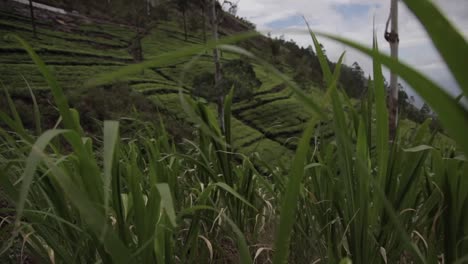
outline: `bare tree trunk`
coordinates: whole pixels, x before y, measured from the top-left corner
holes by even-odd
[[[220,84],[222,78],[221,71],[221,66],[219,58],[219,51],[217,47],[213,51],[213,59],[215,67],[215,89],[218,89],[218,97],[217,101],[218,119],[222,130],[224,133],[224,98],[222,88]],[[212,0],[212,6],[211,8],[213,39],[218,42],[218,19],[216,9],[216,0]]]
[[[183,13],[183,22],[184,26],[185,40],[186,42],[188,39],[187,27],[186,18],[186,12],[185,10],[181,13]]]
[[[206,17],[205,8],[203,8],[201,9],[202,13],[202,18],[203,22],[202,20],[203,26],[203,38],[205,44],[207,40],[206,31]]]
[[[34,13],[34,9],[32,0],[29,0],[29,4],[30,12],[31,21],[32,25],[33,33],[34,38],[37,38],[36,26]]]
[[[398,77],[396,73],[392,71],[390,79],[390,85],[389,104],[389,132],[390,140],[394,141],[396,134],[397,123],[398,117]],[[398,0],[391,0],[391,7],[389,20],[391,21],[391,32],[386,32],[385,35],[386,40],[389,42],[391,50],[391,58],[398,60],[398,47],[399,43],[398,26]],[[388,28],[388,21],[387,26]]]

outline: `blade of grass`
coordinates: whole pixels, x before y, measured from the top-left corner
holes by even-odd
[[[105,215],[109,215],[110,207],[109,203],[111,191],[112,171],[114,158],[115,154],[115,150],[118,143],[119,129],[119,123],[115,121],[104,121],[104,151],[103,156],[104,178],[103,188],[104,198],[103,204],[105,207]],[[103,229],[103,235],[105,234],[106,230]]]
[[[388,111],[386,105],[386,92],[385,90],[381,64],[378,56],[375,56],[379,53],[377,40],[374,31],[373,44],[373,68],[374,80],[373,85],[375,97],[376,125],[376,136],[377,140],[376,144],[378,159],[377,163],[378,173],[378,180],[380,188],[384,188],[386,181],[387,168],[388,164],[389,149],[388,145],[389,141]]]
[[[33,181],[36,169],[42,159],[41,154],[45,149],[52,139],[60,135],[61,134],[69,132],[68,130],[48,130],[38,138],[34,144],[32,145],[32,149],[26,161],[26,166],[23,172],[21,177],[22,181],[19,195],[19,199],[16,206],[16,213],[15,226],[18,227],[21,219],[27,198],[31,185]]]
[[[468,44],[461,33],[456,29],[431,1],[423,0],[405,0],[404,2],[411,11],[418,19],[426,30],[434,45],[438,50],[457,81],[459,85],[464,92],[467,97],[468,95],[468,76],[466,73],[466,62],[468,59]]]
[[[174,227],[176,226],[176,216],[172,197],[171,192],[167,183],[161,183],[156,185],[160,196],[161,198],[161,210],[164,210],[173,228]]]
[[[296,217],[296,213],[302,180],[304,173],[304,166],[306,161],[306,157],[310,147],[310,142],[316,122],[310,120],[298,145],[297,151],[291,166],[291,171],[290,169],[286,190],[284,194],[280,212],[280,222],[277,228],[275,243],[275,253],[273,259],[273,264],[280,264],[287,263],[289,253],[291,234],[292,236],[293,227]]]
[[[29,83],[23,75],[22,77],[28,88],[30,95],[32,99],[33,105],[34,118],[36,130],[36,134],[39,135],[42,133],[41,120],[41,115],[37,102],[36,98],[32,89]]]
[[[77,131],[82,132],[80,128],[76,126],[69,106],[68,101],[63,92],[55,77],[50,71],[42,60],[36,53],[33,49],[25,40],[18,36],[13,34],[9,34],[4,37],[9,39],[13,39],[17,41],[27,52],[31,58],[38,68],[40,72],[46,80],[49,85],[53,95],[66,129],[73,129]]]
[[[388,56],[381,53],[374,53],[373,50],[356,43],[337,36],[325,33],[317,33],[317,34],[347,45],[375,58],[378,58],[382,64],[392,70],[405,80],[434,110],[439,116],[442,123],[447,129],[450,135],[454,138],[465,153],[468,153],[468,139],[463,131],[468,131],[468,112],[459,104],[442,88],[412,68],[400,62],[394,60]]]
[[[270,73],[278,77],[288,85],[292,90],[295,94],[297,99],[306,105],[322,118],[325,118],[325,114],[323,110],[318,103],[315,102],[310,96],[310,95],[305,92],[294,82],[285,74],[284,74],[267,62],[256,56],[252,53],[244,49],[230,45],[222,45],[220,49],[236,53],[240,55],[245,56],[252,59],[256,61],[266,69]]]
[[[175,51],[162,54],[142,63],[126,66],[112,72],[100,75],[93,79],[87,82],[87,86],[98,86],[114,82],[121,79],[126,76],[137,73],[142,72],[144,69],[162,66],[177,59],[195,55],[206,50],[212,49],[220,45],[234,43],[251,38],[257,35],[257,32],[246,32],[234,35],[223,38],[218,41],[213,40],[208,42],[204,45],[191,45]]]

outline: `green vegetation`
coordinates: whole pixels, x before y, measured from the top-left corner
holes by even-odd
[[[221,82],[217,85],[221,86],[222,96],[225,96],[229,93],[230,89],[234,89],[234,99],[236,102],[242,100],[249,100],[252,98],[255,88],[259,87],[262,83],[257,78],[252,66],[247,62],[240,59],[231,60],[222,66],[222,74],[223,76]],[[209,72],[205,72],[195,77],[193,81],[193,94],[198,97],[202,97],[210,101],[214,101],[219,95],[216,94],[215,80],[215,75]]]
[[[311,32],[314,49],[297,49],[294,43],[272,40],[272,55],[264,61],[258,49],[226,48],[231,52],[224,52],[223,63],[234,68],[225,75],[236,83],[225,87],[224,124],[219,124],[214,104],[192,95],[201,75],[212,70],[212,57],[204,52],[218,45],[189,34],[173,21],[167,21],[140,36],[144,62],[137,64],[121,61],[126,66],[98,64],[107,61],[116,61],[122,55],[119,46],[112,53],[74,41],[69,45],[39,43],[30,36],[8,35],[4,43],[21,46],[21,52],[6,57],[1,69],[5,95],[0,114],[0,197],[3,204],[0,210],[0,260],[16,262],[15,257],[4,256],[21,245],[19,257],[42,263],[414,263],[465,263],[468,259],[468,177],[468,138],[468,110],[442,88],[415,70],[379,52],[376,39],[371,49],[333,35],[317,34],[357,48],[373,58],[374,75],[360,91],[356,83],[365,81],[355,64],[352,68],[342,65],[343,55],[337,63],[329,62],[315,34]],[[418,92],[437,114],[444,130],[433,129],[429,119],[420,124],[401,119],[396,139],[390,143],[382,64],[395,71]],[[467,56],[466,42],[431,4],[424,0],[404,1],[426,28],[466,96],[468,87],[458,56]],[[307,55],[311,62],[304,62],[316,76],[308,79],[296,73],[294,52]],[[244,40],[240,45],[248,45],[252,34],[239,34],[220,39],[220,43],[228,44]],[[110,23],[92,31],[110,32],[135,31]],[[64,51],[71,49],[78,58],[49,56],[53,48]],[[357,77],[355,84],[347,89],[344,79]],[[441,42],[442,34],[447,34],[453,42]],[[193,14],[182,5],[184,18]],[[2,20],[12,20],[11,16],[2,13]],[[91,59],[97,64],[84,65]],[[442,28],[434,19],[444,22]]]

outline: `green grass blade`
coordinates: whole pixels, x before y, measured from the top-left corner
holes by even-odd
[[[224,124],[225,130],[225,139],[228,146],[232,145],[231,144],[231,129],[232,131],[231,124],[231,112],[232,104],[234,93],[234,88],[232,88],[229,93],[226,97],[225,99],[224,112],[225,116],[224,117],[225,126]]]
[[[252,59],[256,61],[266,69],[270,73],[276,76],[287,84],[289,88],[291,88],[295,95],[297,99],[303,103],[313,111],[321,117],[324,118],[325,114],[323,110],[320,105],[313,100],[310,95],[305,92],[294,82],[285,74],[281,72],[273,66],[264,60],[256,56],[252,53],[244,49],[238,47],[227,45],[223,45],[221,48],[224,50],[236,53],[240,55],[245,56]]]
[[[103,203],[106,211],[107,216],[109,212],[109,204],[111,188],[112,176],[112,171],[115,153],[116,148],[118,144],[117,140],[119,136],[119,123],[115,121],[104,121],[104,149],[103,158],[104,176],[103,187],[104,199]]]
[[[434,45],[436,47],[454,76],[464,93],[468,96],[468,76],[466,73],[466,61],[468,61],[468,44],[461,33],[460,33],[438,9],[431,1],[423,0],[406,0],[404,1],[407,6],[418,19],[426,30]]]
[[[44,159],[47,165],[51,170],[55,180],[59,183],[63,191],[67,196],[71,202],[78,210],[81,216],[89,227],[96,238],[100,238],[100,241],[106,250],[105,254],[109,255],[114,263],[119,263],[124,264],[129,263],[131,254],[124,244],[120,240],[117,235],[107,223],[108,220],[106,216],[102,214],[102,210],[95,205],[87,196],[87,194],[78,189],[76,185],[64,171],[55,164],[48,160],[47,156],[42,151],[38,151],[39,155]],[[101,255],[102,259],[108,256]]]
[[[228,185],[227,184],[222,182],[219,182],[214,184],[215,185],[226,191],[244,203],[248,206],[255,210],[257,210],[253,205],[246,200],[238,193]]]
[[[466,136],[464,131],[468,131],[468,111],[466,110],[459,104],[442,88],[412,68],[402,63],[397,61],[386,55],[381,53],[374,54],[373,50],[349,40],[336,36],[324,33],[316,33],[325,37],[347,45],[356,49],[368,55],[379,59],[381,63],[397,74],[405,80],[431,107],[439,116],[441,122],[447,130],[450,135],[454,138],[465,153],[468,153],[468,139]]]
[[[310,26],[305,18],[303,19],[306,23],[309,32],[312,38],[313,42],[319,61],[322,70],[323,76],[327,86],[330,87],[333,79],[332,73],[329,66],[328,61],[322,48],[315,35],[312,31],[310,27]]]
[[[41,154],[50,142],[54,138],[64,133],[69,132],[66,130],[48,130],[38,138],[34,144],[33,143],[32,149],[26,161],[26,166],[21,176],[22,180],[21,187],[19,195],[19,199],[16,206],[17,214],[16,212],[15,226],[19,226],[27,198],[31,185],[33,181],[37,166],[38,166],[42,159]]]
[[[46,80],[50,87],[61,116],[63,120],[66,129],[73,129],[77,131],[81,131],[80,127],[76,127],[67,99],[64,94],[56,78],[50,71],[42,60],[28,43],[20,37],[16,35],[10,34],[5,37],[11,38],[17,41],[27,52],[38,68],[38,69]]]
[[[23,123],[21,118],[9,93],[7,88],[5,87],[4,86],[5,95],[7,99],[8,106],[10,111],[15,125],[13,126],[17,128],[17,132],[21,133],[22,134],[26,134],[25,127],[24,129]]]
[[[234,43],[251,38],[259,34],[256,32],[245,32],[223,38],[218,41],[211,41],[206,43],[206,45],[191,45],[175,51],[165,53],[155,57],[153,59],[137,64],[125,66],[113,72],[102,74],[91,80],[86,84],[89,86],[97,86],[115,82],[129,75],[140,73],[145,69],[161,66],[172,62],[178,59],[198,54],[203,51],[212,49],[220,45]]]
[[[298,145],[298,148],[290,169],[286,190],[283,199],[280,212],[280,222],[277,228],[275,243],[275,253],[273,259],[273,264],[282,264],[287,263],[289,253],[291,234],[292,236],[293,227],[296,217],[296,211],[300,192],[300,188],[304,172],[304,166],[306,161],[306,157],[310,147],[310,143],[315,125],[315,121],[309,121],[309,122]]]
[[[161,210],[164,210],[172,226],[175,227],[176,225],[176,217],[173,200],[171,192],[168,184],[166,183],[161,183],[156,185],[158,191],[161,198]]]
[[[27,80],[26,80],[23,75],[22,77],[26,84],[28,88],[33,104],[34,119],[36,130],[36,134],[39,135],[42,133],[41,120],[41,116],[38,104],[37,105],[37,101],[33,91]]]
[[[224,215],[224,218],[226,221],[231,227],[233,231],[237,238],[237,241],[240,258],[240,263],[251,264],[253,264],[248,245],[244,235],[236,224],[228,217]]]
[[[385,90],[381,64],[378,55],[378,44],[374,33],[373,44],[373,68],[374,80],[373,85],[375,97],[376,126],[376,141],[377,154],[378,180],[380,188],[383,188],[386,181],[387,168],[388,164],[389,148],[388,146],[389,140],[388,112],[386,104],[386,92]]]

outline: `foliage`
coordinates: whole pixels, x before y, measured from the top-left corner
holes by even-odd
[[[261,81],[257,79],[256,75],[251,64],[244,60],[239,59],[237,60],[232,60],[222,65],[222,73],[223,79],[219,85],[222,86],[223,96],[227,94],[232,89],[234,89],[234,100],[237,101],[251,99],[255,89],[261,86]],[[194,95],[208,99],[210,101],[215,101],[218,96],[217,91],[220,90],[214,87],[214,75],[208,72],[204,72],[194,78],[193,85],[194,91]]]
[[[374,76],[356,104],[339,84],[343,55],[335,65],[330,63],[315,35],[311,31],[317,61],[320,65],[326,91],[319,99],[307,94],[283,74],[245,50],[230,48],[257,61],[288,86],[311,114],[291,163],[275,167],[263,156],[237,153],[233,150],[234,127],[241,126],[231,115],[237,113],[232,104],[235,89],[226,94],[224,134],[210,105],[193,101],[180,90],[178,106],[195,126],[196,139],[176,146],[162,123],[155,127],[136,121],[139,128],[128,138],[120,136],[118,121],[104,121],[102,136],[91,138],[84,133],[79,112],[72,108],[54,75],[29,45],[19,37],[14,38],[27,50],[49,86],[61,120],[55,129],[44,131],[37,125],[35,134],[27,129],[10,95],[5,96],[9,114],[0,113],[0,177],[2,196],[7,198],[8,207],[2,209],[2,254],[16,241],[22,240],[29,255],[40,263],[90,263],[196,263],[200,262],[269,263],[422,263],[463,263],[468,257],[468,193],[467,137],[467,110],[439,86],[415,70],[380,53],[375,37],[372,49],[335,36],[319,34],[359,49],[373,58]],[[400,130],[394,142],[389,142],[386,96],[382,64],[396,72],[418,92],[439,117],[442,124],[457,145],[435,145],[437,134],[429,130],[429,120],[409,131]],[[413,0],[405,2],[422,21],[464,91],[467,89],[456,53],[467,54],[466,46],[460,45],[460,36],[429,1]],[[129,74],[176,62],[182,57],[202,52],[203,48],[196,45],[100,76],[95,83],[106,84]],[[442,28],[453,42],[440,42]],[[39,108],[34,106],[34,124],[40,123]],[[333,137],[326,140],[326,123],[333,132]],[[242,38],[229,38],[227,42]]]

